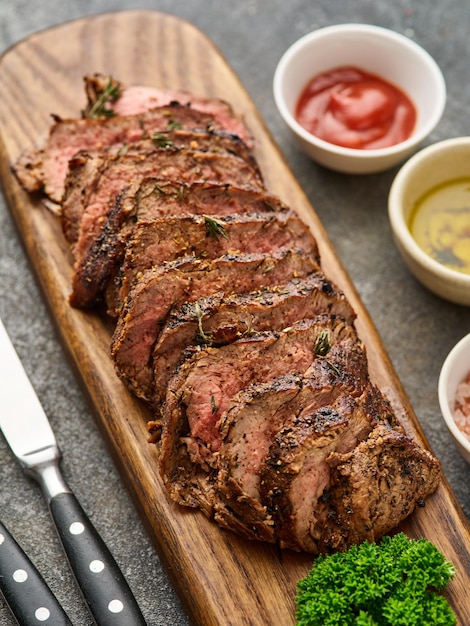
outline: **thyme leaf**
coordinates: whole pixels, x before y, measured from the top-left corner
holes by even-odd
[[[212,338],[204,332],[203,325],[202,327],[203,312],[198,302],[196,302],[194,308],[195,314],[197,318],[198,325],[198,329],[197,338],[203,343],[210,345],[212,344]]]
[[[211,408],[212,414],[218,413],[217,412],[219,408],[216,404],[214,395],[211,395]]]
[[[320,332],[316,340],[314,348],[314,353],[319,356],[326,356],[331,349],[330,338],[329,332],[325,330]]]
[[[164,148],[169,148],[173,146],[173,142],[172,141],[168,139],[167,135],[163,133],[153,133],[151,136],[151,140],[156,143],[159,147]]]
[[[204,215],[204,219],[208,236],[211,236],[218,240],[221,236],[222,237],[227,240],[229,239],[225,226],[223,222],[210,216]]]

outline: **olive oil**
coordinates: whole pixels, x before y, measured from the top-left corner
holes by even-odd
[[[412,211],[409,223],[410,232],[420,247],[431,257],[442,264],[454,270],[465,273],[470,274],[470,177],[453,180],[433,188],[417,201]]]

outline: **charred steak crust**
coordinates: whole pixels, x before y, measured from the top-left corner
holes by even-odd
[[[147,154],[119,154],[113,157],[106,157],[101,154],[82,153],[71,161],[67,181],[63,205],[63,220],[64,230],[72,244],[76,259],[80,262],[88,252],[90,246],[99,235],[108,214],[119,192],[132,181],[141,180],[150,176],[190,183],[194,181],[224,183],[259,190],[263,190],[263,185],[256,172],[242,159],[234,155],[175,148],[156,150]],[[79,229],[74,228],[79,223]]]
[[[14,166],[14,172],[27,191],[43,191],[55,202],[63,201],[64,184],[69,161],[79,152],[100,149],[115,145],[122,146],[143,138],[150,133],[164,131],[174,128],[185,129],[216,129],[225,130],[225,126],[211,114],[176,102],[134,115],[122,115],[97,119],[63,119],[56,117],[44,146],[40,148],[25,151]]]
[[[355,314],[343,293],[320,272],[315,272],[304,278],[296,278],[284,284],[252,293],[233,294],[225,298],[219,293],[172,310],[160,334],[153,352],[153,357],[156,403],[162,404],[167,386],[179,363],[183,360],[185,353],[191,346],[198,345],[222,346],[253,332],[270,330],[279,331],[303,319],[311,319],[322,313],[328,313],[342,317],[352,325],[355,318]]]
[[[271,254],[226,254],[218,259],[206,261],[192,257],[184,257],[172,263],[147,270],[136,282],[129,293],[118,319],[112,342],[112,353],[118,373],[138,396],[149,401],[153,400],[153,377],[152,352],[161,330],[171,309],[215,293],[239,293],[255,291],[262,287],[282,284],[295,277],[306,276],[319,269],[314,260],[301,251],[291,250],[281,250]]]
[[[82,262],[76,264],[73,279],[71,299],[73,305],[80,308],[92,306],[104,290],[110,314],[114,314],[113,309],[119,305],[119,299],[113,285],[120,280],[120,268],[128,241],[132,236],[133,231],[140,223],[179,217],[187,217],[197,215],[215,216],[219,217],[249,213],[262,213],[275,214],[280,218],[291,213],[278,199],[264,192],[211,183],[197,183],[187,184],[153,178],[148,178],[141,181],[133,182],[119,194],[99,234],[92,243],[88,252]],[[105,293],[109,286],[109,294]]]

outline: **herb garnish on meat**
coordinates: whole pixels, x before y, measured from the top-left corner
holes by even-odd
[[[117,101],[121,94],[121,84],[110,77],[108,82],[102,92],[98,96],[96,100],[90,108],[85,113],[85,117],[92,119],[98,119],[104,117],[112,117],[116,114],[112,109],[106,106],[109,103],[113,103]]]

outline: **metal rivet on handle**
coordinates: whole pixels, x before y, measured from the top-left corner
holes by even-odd
[[[73,535],[78,535],[83,533],[85,529],[84,525],[80,522],[73,522],[69,527],[69,532]]]
[[[28,575],[26,571],[22,569],[17,569],[19,570],[15,570],[13,574],[13,578],[16,582],[21,583],[25,582],[28,578]]]
[[[35,612],[35,617],[38,621],[42,622],[47,620],[50,616],[50,610],[45,607],[39,607]]]
[[[108,608],[110,612],[115,613],[119,613],[123,610],[124,606],[122,602],[118,599],[114,599],[108,604]]]

